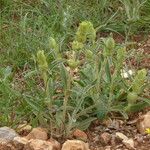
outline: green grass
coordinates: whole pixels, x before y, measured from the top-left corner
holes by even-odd
[[[150,24],[149,17],[150,1],[148,0],[144,3],[142,3],[145,0],[141,0],[142,4],[139,8],[136,13],[132,12],[133,10],[132,3],[130,4],[129,2],[121,0],[116,0],[112,2],[111,0],[100,0],[102,1],[94,0],[93,1],[87,0],[78,0],[74,1],[62,0],[64,1],[44,0],[33,1],[27,0],[14,1],[8,0],[2,0],[0,5],[1,11],[1,18],[0,22],[1,26],[1,40],[0,42],[1,52],[3,55],[1,59],[6,63],[4,64],[10,64],[17,67],[20,67],[29,62],[29,57],[39,49],[44,49],[49,50],[47,45],[49,36],[52,36],[58,40],[58,41],[62,41],[68,44],[68,38],[70,38],[73,33],[78,25],[80,21],[88,20],[92,22],[99,32],[119,32],[126,36],[139,31],[149,31]],[[127,8],[129,8],[129,15],[127,9]],[[63,47],[62,50],[63,50],[67,47]],[[130,22],[127,20],[130,19]]]

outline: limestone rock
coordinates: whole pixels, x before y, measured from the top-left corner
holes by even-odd
[[[137,123],[137,126],[138,130],[141,134],[145,134],[145,130],[148,128],[150,128],[150,112],[148,112],[144,115],[143,115]]]
[[[123,140],[123,144],[129,149],[134,150],[135,149],[134,144],[134,143],[133,139],[129,138],[131,139]]]
[[[120,132],[117,132],[116,135],[116,137],[120,139],[121,141],[122,139],[122,142],[127,148],[132,150],[135,149],[134,144],[134,140],[132,138],[128,138],[127,136]]]
[[[39,127],[37,128],[33,128],[31,132],[26,136],[26,139],[31,140],[29,139],[34,139],[47,140],[48,138],[47,131],[44,129]]]
[[[12,129],[8,127],[1,127],[0,130],[0,150],[15,150],[15,149],[12,143],[13,139],[19,135]]]
[[[49,139],[48,142],[52,145],[54,150],[60,150],[61,148],[61,146],[59,142],[53,139]]]
[[[31,139],[25,146],[23,150],[55,150],[51,144],[50,142],[38,139]]]
[[[122,133],[120,132],[116,132],[116,137],[122,140],[128,140],[128,137]]]
[[[73,132],[73,136],[77,139],[81,139],[82,140],[87,141],[87,137],[88,138],[86,133],[78,129],[77,129]]]
[[[13,146],[11,142],[9,142],[5,139],[0,138],[0,150],[16,150],[14,146]]]
[[[88,144],[82,141],[78,140],[67,140],[63,145],[61,150],[90,150]]]
[[[105,150],[111,150],[111,146],[107,146],[106,145]]]
[[[20,137],[15,137],[13,141],[13,143],[17,150],[23,150],[24,146],[28,143],[28,140],[26,138]]]
[[[4,139],[8,142],[12,141],[14,138],[15,137],[19,136],[18,135],[14,130],[8,127],[1,127],[0,130],[0,138]]]

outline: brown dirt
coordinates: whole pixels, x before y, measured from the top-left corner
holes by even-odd
[[[129,120],[113,119],[109,119],[102,122],[98,121],[92,124],[91,128],[87,131],[88,136],[91,150],[126,150],[130,149],[126,147],[122,142],[122,140],[116,138],[116,133],[118,132],[122,133],[128,137],[129,138],[133,139],[135,146],[135,150],[149,150],[150,148],[150,135],[143,134],[143,135],[138,132],[137,128],[137,124],[138,120],[135,116],[140,116],[137,118],[140,118],[141,114],[145,113],[144,112],[142,113],[140,112],[135,115],[134,118],[130,118]],[[104,133],[108,133],[110,137],[110,139],[106,144],[101,137],[101,135]]]

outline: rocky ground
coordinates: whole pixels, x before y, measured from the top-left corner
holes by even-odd
[[[78,129],[77,129],[72,133],[72,137],[64,142],[54,139],[50,138],[46,129],[38,127],[39,128],[32,128],[30,125],[24,124],[18,126],[18,133],[12,129],[8,127],[0,127],[0,150],[150,150],[150,132],[146,134],[146,130],[150,128],[150,107],[145,114],[143,111],[143,114],[139,113],[135,116],[138,116],[130,119],[131,120],[112,119],[108,119],[101,122],[97,120],[94,122],[88,130],[84,132]]]
[[[107,120],[102,123],[99,122],[96,126],[91,129],[90,133],[91,148],[93,150],[126,150],[130,149],[137,150],[149,150],[150,148],[150,134],[146,134],[146,129],[150,127],[150,112],[147,112],[147,113],[143,115],[144,114],[139,113],[136,115],[136,119],[135,117],[125,121],[124,120],[116,119],[109,119]]]

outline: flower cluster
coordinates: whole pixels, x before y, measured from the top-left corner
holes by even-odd
[[[82,43],[85,43],[87,39],[90,41],[94,42],[96,37],[96,32],[94,28],[92,23],[87,21],[83,21],[82,24],[81,22],[76,33],[76,35],[75,40]]]
[[[132,84],[132,91],[138,93],[136,94],[140,94],[145,81],[147,73],[146,69],[141,69],[143,70],[139,70],[137,73],[137,75],[136,75]]]

